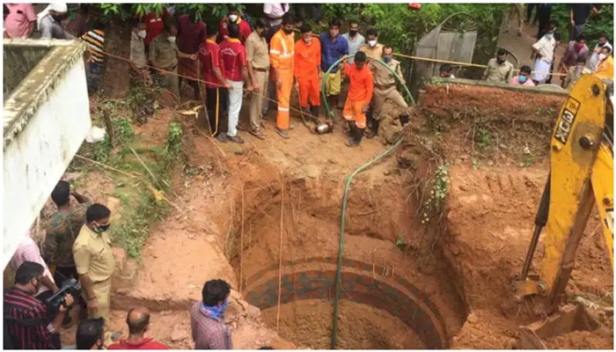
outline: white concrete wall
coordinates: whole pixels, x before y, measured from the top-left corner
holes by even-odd
[[[78,60],[55,88],[45,103],[41,104],[36,113],[29,121],[27,125],[8,146],[4,151],[3,224],[3,248],[2,265],[6,266],[27,230],[35,220],[39,212],[81,145],[91,126],[89,101],[83,60]]]

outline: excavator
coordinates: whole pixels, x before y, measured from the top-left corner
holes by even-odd
[[[613,75],[599,72],[582,76],[572,88],[559,114],[550,142],[550,170],[535,219],[535,228],[521,273],[514,281],[511,286],[515,300],[519,302],[531,302],[535,314],[545,316],[542,320],[520,328],[519,349],[546,349],[542,340],[576,330],[593,330],[597,324],[587,313],[583,305],[578,304],[562,306],[567,285],[574,267],[575,257],[593,208],[597,209],[609,257],[613,269],[614,209],[614,193],[613,118],[614,114]],[[544,252],[538,274],[530,275],[532,262],[544,227]]]

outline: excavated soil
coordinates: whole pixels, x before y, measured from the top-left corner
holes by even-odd
[[[513,92],[498,89],[454,85],[428,86],[401,148],[357,176],[351,184],[344,235],[336,347],[348,349],[513,349],[519,325],[537,320],[510,298],[509,283],[519,271],[531,237],[534,217],[547,174],[549,137],[563,97]],[[124,272],[132,268],[136,275],[118,274],[111,326],[124,330],[125,310],[142,304],[154,311],[152,334],[173,348],[191,348],[188,308],[198,299],[204,281],[222,277],[235,288],[226,321],[232,327],[235,349],[261,347],[326,349],[330,347],[340,233],[340,206],[347,175],[386,149],[376,140],[364,140],[359,148],[346,148],[341,130],[320,137],[309,133],[296,119],[289,141],[277,137],[268,121],[265,142],[246,135],[246,145],[215,144],[188,117],[177,117],[185,126],[187,166],[174,176],[175,201],[183,210],[154,225],[139,261],[124,260]],[[581,246],[567,293],[605,297],[613,293],[613,274],[596,221],[593,217]],[[446,204],[438,218],[422,224],[422,191],[429,190],[437,164],[447,163],[449,183]],[[576,332],[545,341],[550,348],[613,348],[609,318],[598,331]],[[171,117],[162,117],[156,124],[165,125]],[[541,257],[541,243],[534,269]]]

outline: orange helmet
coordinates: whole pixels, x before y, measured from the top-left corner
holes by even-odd
[[[420,10],[421,8],[421,4],[417,3],[409,3],[409,9],[414,10]]]

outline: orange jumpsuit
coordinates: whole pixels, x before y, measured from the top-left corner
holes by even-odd
[[[295,76],[298,82],[299,86],[300,105],[304,108],[308,108],[309,101],[312,106],[320,106],[319,72],[319,68],[321,61],[321,45],[318,37],[312,37],[310,43],[307,43],[302,39],[296,42],[295,47],[294,70]]]
[[[349,92],[344,106],[343,113],[345,120],[350,121],[355,121],[357,128],[362,129],[366,129],[366,115],[363,109],[372,99],[374,86],[373,75],[367,64],[366,63],[359,71],[354,63],[354,65],[345,64],[344,74],[349,78]]]
[[[284,131],[288,130],[289,126],[289,114],[291,91],[293,86],[294,50],[294,33],[287,35],[281,28],[272,38],[270,44],[270,60],[271,66],[277,73],[279,79],[283,82],[279,87],[277,84],[278,110],[276,123],[278,129]]]

